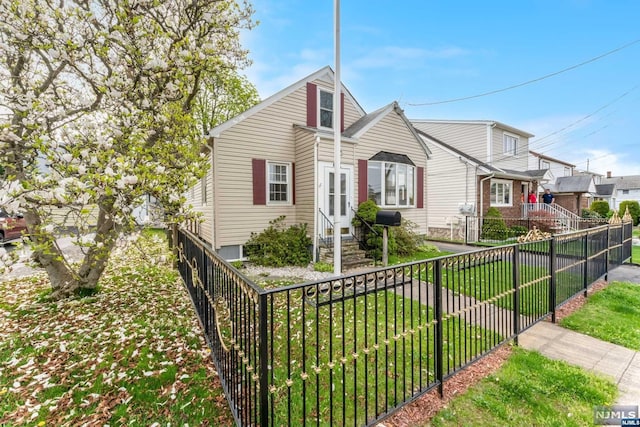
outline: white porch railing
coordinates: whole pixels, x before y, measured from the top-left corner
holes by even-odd
[[[581,220],[581,217],[561,206],[557,204],[535,203],[525,203],[523,206],[523,217],[529,217],[536,212],[544,212],[555,219],[559,229],[558,231],[564,233],[580,229],[579,224]]]

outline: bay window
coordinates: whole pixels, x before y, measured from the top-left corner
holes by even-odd
[[[378,206],[385,207],[415,207],[416,197],[415,190],[416,186],[415,181],[416,175],[415,170],[415,166],[402,163],[369,160],[367,167],[367,190],[368,198],[374,200]]]

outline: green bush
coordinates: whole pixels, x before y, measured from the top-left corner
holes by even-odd
[[[581,213],[581,217],[585,219],[593,219],[602,218],[605,216],[602,216],[597,212],[593,210],[589,209],[583,209]]]
[[[417,224],[407,219],[402,219],[401,226],[393,228],[393,234],[395,241],[395,254],[400,255],[410,255],[418,251],[418,248],[422,240],[421,236],[415,231],[418,227]]]
[[[314,271],[321,272],[333,272],[334,267],[332,266],[334,265],[324,262],[317,262],[315,263],[314,264]]]
[[[603,200],[597,200],[593,202],[592,201],[590,208],[590,210],[596,213],[602,217],[606,217],[610,209],[609,204],[607,201]]]
[[[291,265],[306,266],[311,260],[311,253],[309,249],[312,245],[312,241],[307,234],[307,225],[303,224],[293,225],[287,228],[284,226],[285,216],[281,216],[269,222],[269,226],[260,233],[251,233],[251,238],[245,245],[250,261],[258,265],[276,267]]]
[[[380,209],[373,200],[367,200],[359,205],[358,208],[357,213],[364,221],[370,225],[373,225],[375,222],[377,213]],[[359,218],[357,216],[352,219],[352,225],[359,227],[363,225]]]
[[[622,218],[628,206],[630,215],[632,216],[634,226],[638,224],[640,216],[640,205],[638,201],[632,200],[627,200],[620,203],[619,208],[619,214]]]
[[[509,230],[506,225],[499,210],[494,207],[488,209],[483,221],[481,238],[487,240],[505,240],[509,234]]]

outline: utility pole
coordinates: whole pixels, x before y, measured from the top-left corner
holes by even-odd
[[[340,64],[340,0],[334,0],[334,46],[335,62],[334,85],[333,104],[334,116],[333,120],[334,132],[334,222],[333,232],[334,244],[333,258],[334,262],[334,275],[341,275],[341,223],[340,219],[341,215],[341,122],[341,87]]]

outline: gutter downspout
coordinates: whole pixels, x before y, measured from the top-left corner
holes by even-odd
[[[319,205],[318,199],[319,195],[318,168],[318,147],[320,143],[320,137],[316,135],[315,141],[313,145],[314,149],[313,154],[313,161],[314,165],[313,167],[314,197],[314,220],[313,247],[313,256],[315,262],[319,261],[318,256],[318,245],[319,223],[318,205]]]
[[[424,194],[425,200],[425,204],[427,204],[429,192],[428,178],[429,156],[425,153],[425,159],[424,182],[424,188],[425,196]],[[425,207],[426,232],[428,236],[429,233],[429,207],[428,204],[426,209]]]

